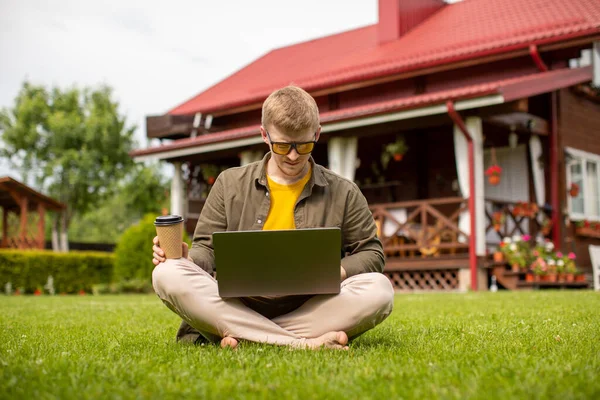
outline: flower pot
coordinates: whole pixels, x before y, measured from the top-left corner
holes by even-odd
[[[493,261],[497,263],[500,263],[504,261],[504,255],[502,252],[496,251],[493,255]]]
[[[36,296],[40,296],[42,293],[40,289],[36,289],[33,294]]]
[[[548,275],[547,276],[547,282],[557,282],[557,274],[550,274]]]
[[[517,264],[512,264],[511,268],[512,272],[519,272],[520,270],[520,266]]]
[[[558,282],[565,282],[566,278],[565,280],[565,274],[563,273],[559,273],[557,276]]]
[[[498,185],[500,182],[500,176],[498,175],[490,175],[488,178],[489,183],[492,185]]]
[[[393,157],[395,161],[401,161],[403,158],[403,154],[402,154],[396,153],[398,154],[394,154]]]
[[[568,282],[574,282],[574,278],[575,278],[574,274],[570,273],[566,273],[568,274],[565,274],[565,281]]]
[[[538,274],[534,275],[534,282],[538,282],[542,280],[541,279],[540,275],[536,275]]]
[[[536,276],[535,276],[531,273],[527,273],[525,277],[526,282],[534,282]]]
[[[575,282],[585,282],[586,280],[585,275],[581,274],[579,275],[575,275]]]

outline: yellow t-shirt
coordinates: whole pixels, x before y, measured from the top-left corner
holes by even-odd
[[[278,183],[274,181],[268,176],[267,177],[270,190],[270,199],[271,203],[269,213],[262,230],[274,230],[295,229],[294,214],[294,210],[296,202],[310,178],[311,170],[302,179],[295,183],[288,185]]]

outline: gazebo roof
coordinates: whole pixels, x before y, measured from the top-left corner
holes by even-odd
[[[44,205],[46,209],[57,211],[64,209],[65,205],[55,200],[10,177],[0,177],[0,206],[5,209],[18,209],[20,206],[17,199],[23,196],[28,197],[28,209],[35,209],[39,203]]]

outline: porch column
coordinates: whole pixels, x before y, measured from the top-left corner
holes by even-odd
[[[3,248],[7,248],[8,246],[8,211],[6,207],[2,207],[3,211],[2,235],[2,239],[1,246]]]
[[[240,153],[240,165],[243,166],[247,165],[254,162],[259,161],[263,158],[264,154],[264,152],[260,150],[245,150]]]
[[[45,205],[41,202],[39,202],[37,208],[39,220],[38,218],[38,232],[37,236],[38,248],[43,249],[45,248],[45,212]]]
[[[182,162],[173,162],[174,172],[173,177],[171,183],[171,197],[170,212],[171,214],[180,215],[186,217],[183,215],[184,209],[184,201],[183,190],[184,184],[182,174]]]
[[[476,254],[483,257],[486,253],[485,242],[485,226],[486,220],[485,216],[484,191],[483,139],[482,126],[482,119],[479,117],[468,117],[465,121],[465,125],[473,140],[474,152],[475,188],[475,217]],[[455,154],[457,169],[458,180],[461,193],[464,198],[468,198],[471,196],[469,186],[468,144],[466,139],[458,126],[454,124],[454,132]],[[459,217],[459,229],[466,233],[471,234],[470,223],[470,216],[468,212],[463,212]],[[466,242],[466,237],[461,239]]]
[[[329,169],[341,176],[349,180],[354,181],[356,167],[358,140],[356,137],[333,137],[328,142],[328,147]]]
[[[19,243],[18,248],[21,249],[26,248],[27,240],[27,235],[28,205],[28,201],[27,197],[23,196],[20,200],[20,214],[21,212],[20,218],[19,239]]]

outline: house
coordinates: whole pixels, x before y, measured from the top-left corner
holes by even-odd
[[[400,290],[487,288],[486,256],[504,235],[519,233],[551,237],[557,247],[577,249],[580,265],[589,266],[586,245],[597,237],[576,235],[574,220],[599,220],[600,107],[597,88],[600,84],[600,2],[592,0],[469,0],[449,5],[440,0],[379,0],[379,20],[376,24],[271,51],[234,74],[161,116],[147,116],[147,136],[162,139],[162,145],[132,152],[135,160],[160,159],[173,164],[175,172],[172,184],[172,212],[186,214],[188,231],[192,232],[210,184],[220,169],[260,160],[266,149],[258,133],[262,101],[274,90],[293,82],[313,94],[321,111],[322,138],[313,155],[316,161],[358,184],[371,206],[387,256],[386,273]],[[502,167],[500,183],[490,184],[484,172],[493,164]],[[493,213],[504,210],[508,219],[495,231]],[[572,182],[582,189],[574,198],[567,194]]]

